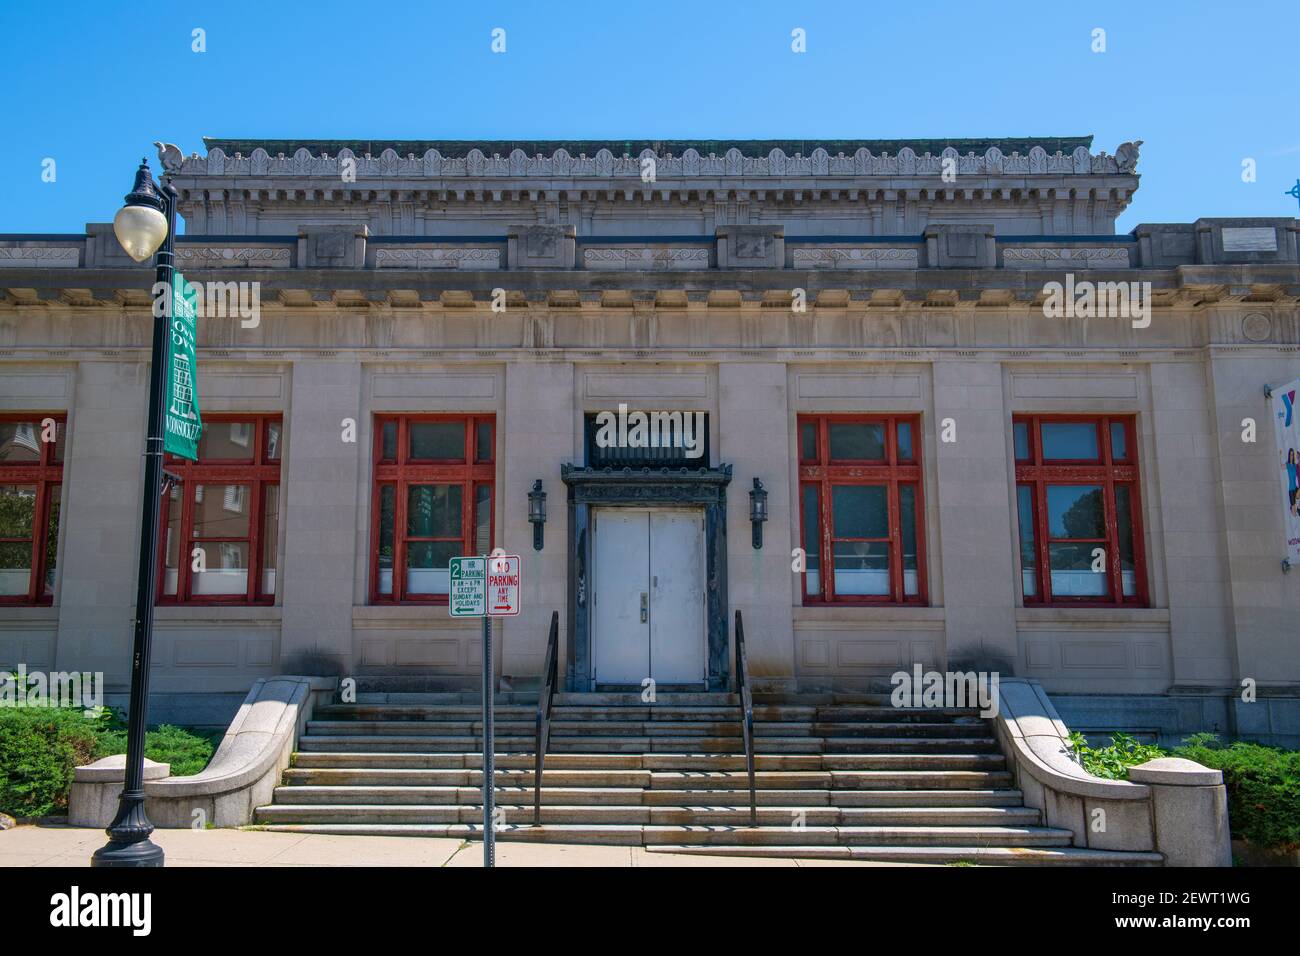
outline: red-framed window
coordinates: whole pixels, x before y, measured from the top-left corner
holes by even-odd
[[[373,492],[372,496],[370,602],[447,604],[449,558],[459,555],[489,553],[494,536],[495,424],[493,415],[424,415],[377,415],[375,419]]]
[[[0,605],[26,604],[52,605],[57,562],[65,424],[66,416],[61,413],[0,414]]]
[[[276,595],[278,563],[277,553],[281,515],[281,486],[282,423],[280,415],[252,414],[206,415],[196,463],[168,455],[164,468],[179,477],[162,501],[158,591],[158,602],[178,604],[273,604]]]
[[[915,415],[801,415],[797,417],[798,438],[801,545],[807,562],[802,587],[804,604],[923,604],[927,603],[920,417]]]
[[[1135,416],[1022,415],[1013,418],[1017,510],[1024,604],[1029,605],[1075,606],[1147,606],[1148,598],[1142,531],[1136,427]]]

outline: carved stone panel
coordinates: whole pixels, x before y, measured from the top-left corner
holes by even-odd
[[[541,225],[515,225],[508,228],[508,261],[510,269],[571,269],[575,268],[576,248],[576,228],[572,225],[557,226]]]

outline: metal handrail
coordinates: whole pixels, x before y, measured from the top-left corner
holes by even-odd
[[[750,800],[750,826],[757,826],[753,710],[753,706],[741,610],[737,609],[735,613],[735,649],[737,684],[740,698],[742,733],[744,743]]]
[[[544,760],[549,738],[551,713],[558,671],[558,611],[553,611],[549,631],[536,717],[534,824],[540,825],[541,794]]]

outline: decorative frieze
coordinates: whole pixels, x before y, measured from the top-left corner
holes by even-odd
[[[892,269],[914,269],[919,267],[919,248],[839,247],[826,248],[796,248],[792,254],[792,264],[794,269],[867,269],[871,270]]]
[[[176,256],[184,268],[289,268],[291,264],[291,250],[286,247],[201,246],[177,244]]]
[[[708,248],[636,246],[619,246],[606,248],[585,248],[583,254],[583,267],[590,270],[707,270],[710,265],[710,254]]]
[[[1003,248],[1001,252],[1004,268],[1061,270],[1078,269],[1127,269],[1132,265],[1127,247],[1039,246]]]
[[[375,268],[434,270],[496,270],[501,268],[501,250],[496,248],[421,248],[380,249],[375,252]]]
[[[27,246],[19,247],[0,248],[0,267],[74,268],[79,267],[81,251],[80,247]]]

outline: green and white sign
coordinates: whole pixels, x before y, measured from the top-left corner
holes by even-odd
[[[472,617],[485,616],[487,609],[487,589],[486,558],[479,556],[466,556],[450,558],[449,607],[450,617]]]
[[[169,323],[167,369],[164,414],[164,451],[194,461],[198,460],[198,445],[202,429],[197,393],[197,289],[188,283],[180,272],[174,272]]]

